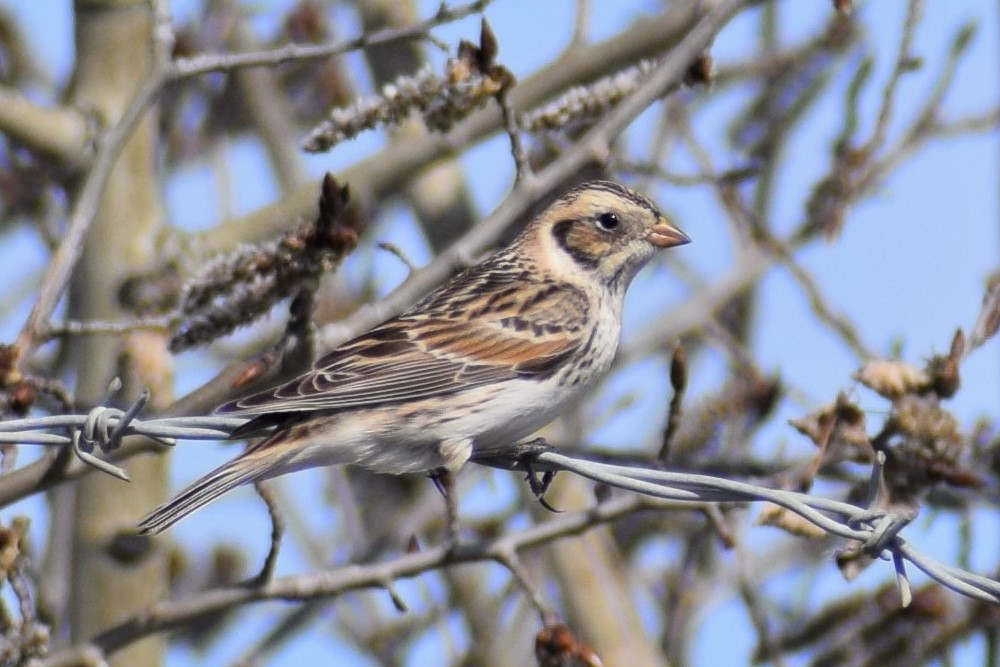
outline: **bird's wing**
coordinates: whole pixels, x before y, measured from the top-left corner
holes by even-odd
[[[444,396],[479,386],[521,378],[545,376],[554,371],[582,345],[586,321],[586,299],[574,289],[557,289],[543,285],[530,285],[503,294],[503,298],[485,294],[463,303],[461,308],[434,307],[399,316],[332,351],[318,361],[310,371],[282,385],[220,406],[217,413],[250,416],[320,410],[329,411],[372,407]]]

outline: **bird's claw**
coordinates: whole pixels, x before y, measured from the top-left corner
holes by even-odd
[[[554,449],[542,438],[536,438],[535,440],[517,445],[517,459],[526,471],[526,480],[532,493],[541,506],[554,513],[559,513],[563,511],[554,507],[545,499],[544,495],[554,479],[557,471],[548,469],[540,474],[534,468],[533,464],[540,454]]]

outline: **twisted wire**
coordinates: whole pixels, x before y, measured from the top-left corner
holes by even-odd
[[[1000,582],[937,561],[920,553],[903,538],[902,533],[913,517],[792,491],[763,487],[749,483],[706,475],[595,461],[546,449],[532,458],[532,465],[549,471],[558,470],[570,472],[607,485],[661,499],[718,503],[767,501],[791,511],[830,534],[861,543],[866,554],[893,562],[904,606],[911,597],[905,566],[905,560],[942,585],[968,597],[1000,605]],[[140,420],[135,417],[149,399],[145,392],[127,410],[99,406],[86,414],[50,416],[0,422],[0,443],[8,443],[71,446],[75,455],[85,463],[124,480],[128,479],[123,470],[92,453],[97,447],[104,453],[115,451],[125,437],[134,435],[152,438],[166,445],[172,445],[177,440],[224,440],[237,427],[247,422],[242,418],[211,416],[188,416]],[[881,475],[882,467],[873,466],[873,476]]]

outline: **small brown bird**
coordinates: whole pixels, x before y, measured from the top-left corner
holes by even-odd
[[[636,274],[658,249],[687,244],[690,238],[670,224],[648,199],[614,182],[593,181],[572,189],[529,223],[509,246],[454,277],[404,313],[333,350],[302,375],[282,385],[220,406],[216,412],[253,418],[240,432],[276,427],[272,433],[198,481],[143,519],[138,527],[143,534],[156,534],[238,485],[316,466],[353,463],[378,472],[396,474],[460,469],[473,452],[508,446],[550,422],[561,410],[609,369],[619,341],[624,293]]]

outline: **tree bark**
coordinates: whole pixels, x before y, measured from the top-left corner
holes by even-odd
[[[70,622],[74,641],[82,640],[144,609],[167,595],[167,561],[165,548],[135,534],[136,517],[162,500],[166,492],[166,456],[131,459],[128,464],[131,485],[97,472],[84,477],[77,488],[74,520]],[[162,217],[155,167],[157,116],[151,112],[140,124],[114,166],[73,278],[68,306],[72,319],[119,319],[124,315],[116,298],[122,277],[155,257],[155,233]],[[152,14],[149,3],[142,0],[77,0],[75,7],[76,68],[69,98],[76,107],[95,115],[105,128],[117,121],[153,68]],[[108,336],[81,337],[70,342],[67,359],[77,371],[77,398],[82,407],[100,403],[113,376],[123,377],[122,403],[131,402],[145,386],[154,391],[151,411],[170,402],[170,358],[163,335],[139,332],[122,339]],[[114,655],[112,665],[155,665],[161,663],[165,638],[152,636]]]

